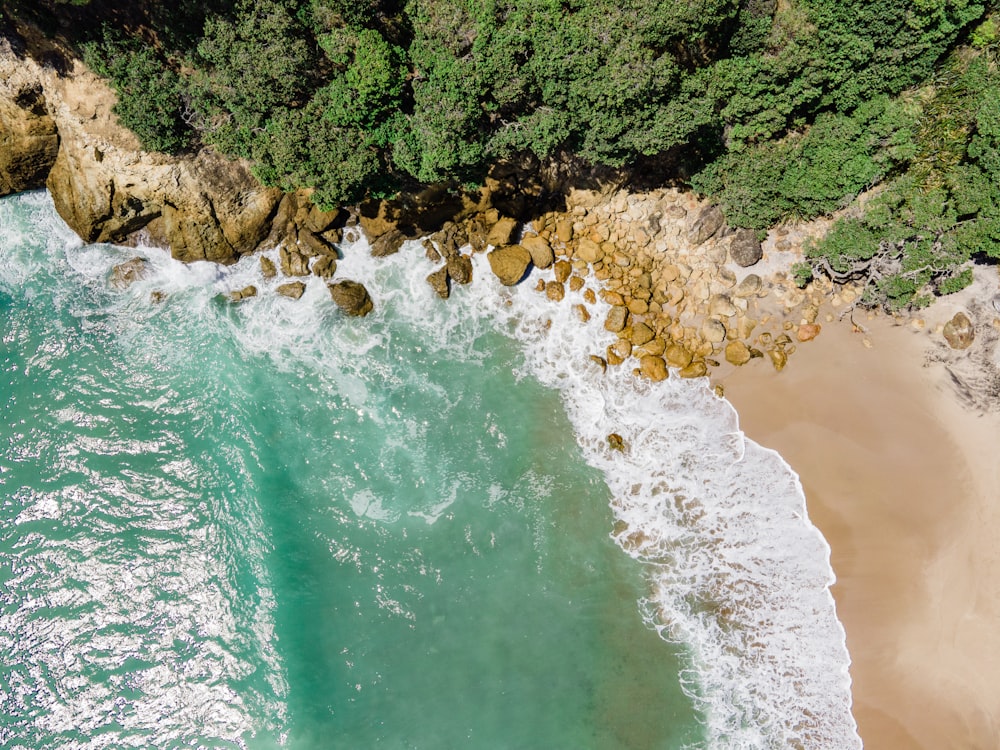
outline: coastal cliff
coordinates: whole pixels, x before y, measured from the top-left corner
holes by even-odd
[[[0,166],[0,195],[47,187],[63,220],[87,242],[132,243],[142,234],[144,241],[170,248],[173,256],[183,261],[206,260],[227,263],[256,248],[269,232],[283,193],[260,185],[243,162],[223,158],[209,149],[173,157],[143,150],[136,136],[118,124],[112,110],[115,94],[78,60],[65,60],[65,67],[39,63],[47,51],[31,47],[42,42],[6,38],[0,41],[0,141],[4,145]]]

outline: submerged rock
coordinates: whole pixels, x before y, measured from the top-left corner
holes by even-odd
[[[340,309],[350,316],[361,317],[365,316],[373,310],[374,305],[366,288],[361,283],[345,280],[328,286],[332,299]]]
[[[751,351],[744,342],[738,340],[732,341],[725,347],[725,357],[728,362],[737,366],[741,366],[749,362],[752,357]]]
[[[136,257],[115,266],[111,270],[109,281],[110,286],[116,289],[125,289],[134,283],[146,277],[148,273],[148,264],[142,257]]]
[[[277,272],[276,266],[272,260],[265,256],[260,256],[260,262],[261,272],[264,278],[272,278],[276,276]]]
[[[821,325],[814,323],[807,323],[799,326],[796,335],[798,341],[803,342],[810,341],[818,336],[821,330]]]
[[[746,276],[736,287],[733,291],[733,295],[738,298],[747,298],[755,296],[760,292],[763,284],[761,277],[756,274],[752,273]]]

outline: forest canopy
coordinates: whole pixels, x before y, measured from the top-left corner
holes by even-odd
[[[972,0],[501,0],[188,0],[169,4],[114,0],[6,0],[4,9],[71,37],[93,69],[110,79],[119,94],[118,116],[151,149],[176,152],[204,145],[250,160],[260,181],[288,190],[307,186],[321,205],[345,204],[433,182],[478,183],[497,160],[528,153],[543,161],[571,155],[593,165],[624,166],[670,154],[678,178],[721,203],[730,224],[761,230],[785,219],[815,217],[846,206],[862,191],[880,188],[865,214],[844,220],[815,248],[803,276],[822,272],[841,280],[868,276],[875,303],[898,307],[922,304],[928,289],[941,294],[967,284],[972,259],[1000,256],[1000,97],[996,60],[998,29],[989,3]]]

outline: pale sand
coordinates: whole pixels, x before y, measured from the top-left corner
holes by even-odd
[[[760,361],[718,378],[739,413],[744,431],[759,444],[776,449],[800,475],[807,499],[808,514],[830,543],[837,582],[832,589],[852,660],[854,712],[867,750],[1000,749],[1000,460],[1000,417],[996,412],[980,416],[961,404],[949,386],[943,365],[922,366],[925,350],[940,334],[914,332],[884,319],[870,323],[871,350],[849,324],[825,324],[818,339],[799,346],[785,371],[777,373]],[[944,304],[929,317],[951,316]]]

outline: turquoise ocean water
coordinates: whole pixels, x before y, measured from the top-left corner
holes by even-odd
[[[36,193],[0,200],[0,649],[0,746],[12,748],[512,748],[859,747],[850,708],[847,656],[829,592],[828,548],[806,517],[798,480],[778,456],[743,439],[731,408],[702,385],[672,381],[651,389],[622,372],[604,376],[586,366],[586,353],[602,349],[598,312],[589,327],[529,289],[502,290],[477,258],[476,283],[441,303],[423,279],[432,268],[416,242],[388,261],[369,259],[362,240],[347,244],[339,275],[364,281],[375,298],[377,312],[362,321],[342,317],[317,278],[298,302],[278,297],[252,257],[231,268],[176,263],[162,250],[82,245],[58,219],[46,194]],[[110,267],[137,254],[148,259],[149,275],[124,291],[108,286]],[[218,295],[251,282],[260,296],[235,306]],[[626,453],[608,451],[604,437],[613,430],[626,438]]]

